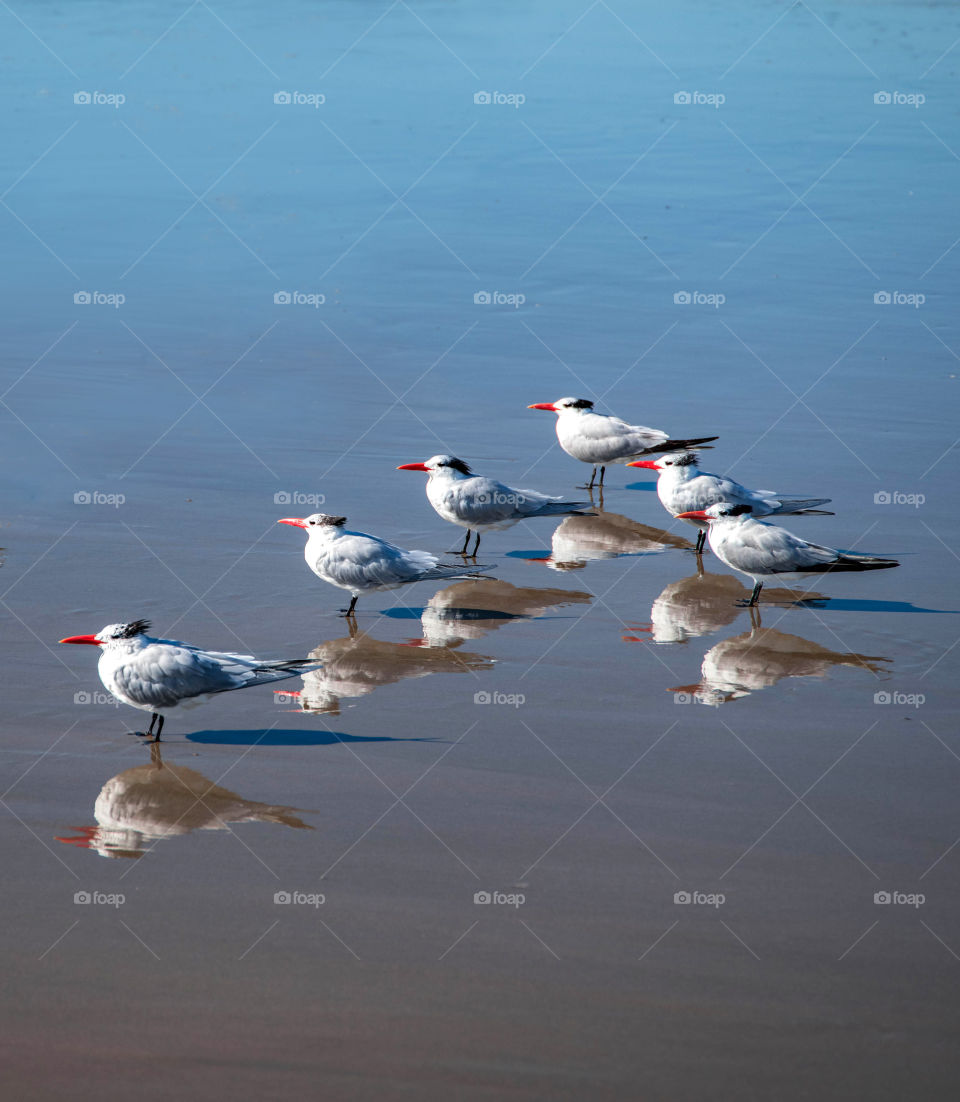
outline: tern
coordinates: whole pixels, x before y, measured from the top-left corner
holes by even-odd
[[[347,518],[318,513],[305,518],[282,518],[277,522],[305,529],[308,537],[304,555],[308,566],[322,580],[352,593],[352,600],[344,615],[352,617],[359,596],[362,592],[387,590],[424,580],[453,580],[477,577],[493,566],[477,566],[473,572],[465,572],[461,566],[440,565],[437,557],[425,551],[403,549],[374,536],[348,530],[344,527]]]
[[[664,431],[629,424],[613,416],[596,413],[591,400],[566,397],[551,403],[534,403],[527,408],[551,411],[557,414],[556,430],[560,446],[571,456],[593,467],[590,483],[585,488],[592,490],[599,466],[600,475],[599,486],[603,486],[606,466],[615,463],[624,464],[648,454],[679,451],[716,440],[717,436],[683,440],[671,440]]]
[[[583,511],[589,508],[589,502],[566,501],[529,489],[516,489],[491,478],[475,475],[464,461],[449,455],[436,455],[423,462],[400,465],[397,469],[427,472],[426,495],[436,513],[443,519],[467,529],[466,536],[460,553],[465,556],[472,532],[477,536],[471,556],[476,557],[482,531],[507,528],[522,520],[537,517],[576,515],[592,515]]]
[[[685,451],[666,454],[653,459],[629,462],[626,466],[650,469],[659,472],[657,494],[665,509],[675,517],[686,512],[705,509],[710,505],[722,502],[751,505],[755,516],[786,515],[834,515],[816,507],[829,503],[831,499],[804,499],[779,495],[775,491],[751,490],[726,477],[702,471],[697,466],[698,455],[694,452]],[[686,517],[687,522],[699,528],[696,550],[697,555],[702,552],[708,526],[707,522]]]
[[[901,565],[895,560],[845,552],[808,542],[785,530],[753,518],[751,504],[715,503],[707,508],[678,514],[680,519],[696,519],[709,523],[708,539],[712,551],[725,565],[752,578],[754,586],[748,605],[757,605],[764,578],[773,575],[802,575],[835,571],[858,571],[891,568]]]
[[[95,635],[77,635],[61,639],[59,643],[97,645],[100,649],[98,670],[102,683],[110,694],[133,707],[152,713],[149,729],[138,734],[159,742],[166,714],[178,706],[189,707],[202,702],[214,694],[290,678],[316,668],[318,664],[307,659],[264,662],[251,655],[206,651],[188,643],[148,636],[149,621],[138,620],[130,623],[109,624]]]

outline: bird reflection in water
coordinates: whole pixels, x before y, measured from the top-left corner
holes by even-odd
[[[421,613],[422,638],[398,642],[380,641],[350,625],[350,635],[322,643],[310,653],[323,667],[304,675],[300,693],[276,691],[278,702],[297,702],[301,710],[318,714],[339,714],[341,699],[361,697],[385,685],[439,673],[464,673],[492,669],[494,658],[458,649],[467,640],[476,640],[514,620],[541,616],[563,604],[589,602],[591,594],[568,590],[518,587],[496,579],[457,582],[437,592]]]
[[[322,662],[322,667],[303,676],[303,688],[298,692],[276,692],[275,697],[281,704],[286,700],[299,705],[300,710],[316,714],[339,715],[341,699],[362,697],[381,687],[410,678],[418,678],[437,673],[462,673],[492,668],[493,659],[483,655],[457,651],[453,646],[439,649],[427,649],[421,640],[394,642],[379,640],[359,630],[353,623],[348,636],[323,642],[310,655]]]
[[[275,823],[296,829],[314,829],[296,815],[294,808],[251,801],[217,785],[195,770],[162,761],[160,744],[151,744],[151,763],[127,769],[105,782],[93,806],[97,825],[75,828],[77,836],[56,838],[61,842],[92,850],[105,857],[140,858],[148,843],[185,835],[197,830],[230,830],[233,824],[247,822]]]
[[[421,621],[424,638],[421,645],[433,648],[456,646],[466,640],[476,640],[512,621],[541,617],[566,605],[589,603],[593,596],[586,592],[553,588],[519,587],[498,579],[483,579],[475,582],[462,582],[453,584],[436,593],[422,612]]]
[[[588,561],[615,558],[620,556],[660,552],[669,548],[694,550],[694,544],[685,538],[661,529],[642,524],[626,516],[609,512],[599,512],[593,516],[568,516],[553,532],[551,555],[544,557],[531,557],[530,561],[544,562],[553,570],[569,570],[585,567]]]
[[[708,573],[704,570],[702,562],[698,562],[697,573],[667,585],[652,604],[650,624],[631,626],[633,631],[648,632],[650,641],[660,644],[684,643],[691,639],[721,630],[734,622],[743,610],[736,602],[749,598],[750,592],[734,575]],[[769,604],[786,606],[823,599],[819,594],[799,593],[785,589],[777,589],[765,594]],[[624,636],[627,641],[637,641],[636,637]]]
[[[825,678],[834,666],[856,667],[873,674],[883,673],[889,658],[833,651],[810,640],[761,626],[758,614],[751,631],[723,640],[708,651],[702,661],[700,682],[689,686],[679,686],[667,690],[676,693],[688,693],[702,703],[716,706],[733,701],[773,685],[785,678],[808,677]]]

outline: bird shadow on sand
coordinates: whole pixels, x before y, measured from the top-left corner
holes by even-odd
[[[213,745],[281,747],[302,747],[344,744],[422,742],[441,742],[445,740],[432,738],[396,738],[388,736],[357,736],[344,733],[324,731],[274,730],[253,729],[247,730],[198,731],[185,735],[186,742]]]
[[[443,610],[447,619],[468,621],[549,618],[547,617],[536,617],[503,611],[468,608],[447,608]],[[421,620],[427,608],[401,607],[394,607],[383,611],[378,614],[388,619],[409,620]]]
[[[796,601],[797,607],[807,607],[817,611],[850,611],[869,612],[941,614],[958,614],[958,610],[948,610],[930,609],[914,605],[910,602],[863,599],[833,598],[813,597]]]

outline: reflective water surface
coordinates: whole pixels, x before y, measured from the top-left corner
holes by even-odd
[[[940,4],[728,4],[350,2],[51,4],[1,4],[0,247],[6,260],[0,402],[0,639],[5,677],[0,782],[5,1097],[100,1102],[113,1096],[466,1100],[953,1098],[957,1073],[960,819],[956,709],[958,515],[955,504],[958,327],[956,239],[958,8]],[[719,435],[705,465],[747,484],[830,498],[833,515],[784,524],[810,541],[899,559],[899,569],[764,587],[759,619],[741,606],[750,584],[692,549],[694,530],[662,510],[651,471],[609,467],[597,516],[534,521],[482,537],[489,578],[367,595],[353,631],[337,613],[342,595],[315,580],[277,518],[323,510],[391,541],[444,557],[458,541],[399,463],[447,452],[502,481],[580,500],[586,468],[559,449],[551,417],[526,407],[565,394],[670,434]],[[127,735],[137,717],[104,693],[88,656],[55,640],[135,618],[203,647],[325,663],[305,679],[223,695],[165,725],[161,759]]]

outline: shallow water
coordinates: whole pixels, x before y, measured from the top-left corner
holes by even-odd
[[[297,4],[21,6],[1,14],[5,38],[0,245],[8,259],[2,405],[3,801],[5,1029],[10,1096],[93,1098],[182,1094],[183,1082],[245,1098],[318,1090],[343,1098],[945,1097],[954,1079],[960,916],[954,657],[960,628],[954,499],[957,353],[955,224],[957,11],[942,6],[592,5]],[[463,538],[428,509],[421,476],[393,468],[446,450],[511,483],[569,496],[588,471],[558,450],[551,416],[525,407],[567,394],[680,436],[721,434],[702,464],[754,486],[832,498],[836,517],[794,519],[784,526],[819,542],[901,558],[899,570],[815,580],[813,602],[771,584],[756,622],[737,604],[749,587],[707,555],[699,572],[687,526],[669,520],[644,473],[611,467],[601,516],[528,523],[483,537],[480,561],[497,566],[493,580],[420,586],[361,599],[356,638],[337,614],[344,598],[305,569],[301,534],[274,521],[322,507],[395,542],[445,553]],[[159,634],[273,657],[319,656],[321,674],[224,698],[168,721],[159,757],[126,735],[141,716],[105,701],[91,655],[54,640],[145,616]],[[81,90],[126,96],[123,105],[72,102]],[[278,91],[325,95],[323,105],[273,102]],[[682,91],[726,96],[721,106],[673,101]],[[881,91],[926,96],[923,104],[873,102]],[[478,91],[525,97],[523,104],[473,102]]]

